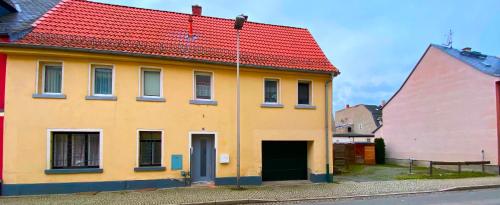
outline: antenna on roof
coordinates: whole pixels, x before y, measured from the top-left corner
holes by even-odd
[[[453,31],[450,29],[448,34],[446,36],[445,34],[446,40],[447,41],[443,43],[443,47],[444,46],[451,48],[454,48],[452,47],[453,41]]]

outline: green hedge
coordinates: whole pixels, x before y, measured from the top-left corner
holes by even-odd
[[[376,138],[375,141],[375,152],[376,164],[385,164],[385,143],[383,138]]]

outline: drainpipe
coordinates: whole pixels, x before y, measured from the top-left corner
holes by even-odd
[[[325,151],[326,166],[326,182],[330,183],[332,181],[330,175],[330,166],[329,162],[330,156],[330,151],[329,146],[330,148],[329,137],[329,128],[328,124],[329,114],[329,108],[328,89],[330,82],[332,85],[332,105],[333,103],[333,76],[332,74],[332,79],[325,82],[325,120],[324,124],[325,128],[325,146],[326,152]]]

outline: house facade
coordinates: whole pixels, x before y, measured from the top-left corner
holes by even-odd
[[[475,52],[468,48],[461,50],[431,44],[402,86],[383,108],[384,125],[374,135],[383,137],[385,140],[388,158],[395,161],[413,159],[423,161],[491,161],[490,171],[498,173],[498,162],[500,154],[499,115],[499,99],[500,61],[498,57],[490,56]]]
[[[0,0],[0,42],[8,42],[17,40],[21,36],[27,33],[31,28],[31,24],[35,21],[42,15],[57,4],[60,0],[35,1],[13,0]],[[7,54],[0,52],[0,180],[2,179],[3,173],[3,152],[1,151],[3,147],[4,119],[5,93],[5,86],[7,59]]]
[[[374,105],[370,105],[360,104],[355,106],[346,105],[344,109],[339,110],[335,112],[335,119],[336,133],[349,133],[368,134],[372,134],[372,132],[382,124],[382,112],[380,108],[382,106]]]
[[[5,55],[5,106],[2,195],[44,194],[186,186],[188,177],[192,183],[236,184],[236,111],[236,32],[233,28],[234,20],[202,16],[200,6],[193,6],[193,14],[187,14],[135,8],[78,0],[63,1],[33,24],[33,30],[18,40],[0,44],[0,52]],[[263,181],[303,179],[323,183],[331,171],[329,153],[332,148],[328,138],[331,134],[331,81],[339,72],[327,59],[307,29],[246,22],[241,34],[241,184],[259,184]]]
[[[335,132],[333,136],[334,152],[334,164],[338,167],[344,166],[355,163],[360,164],[375,164],[374,149],[374,134],[371,132],[381,125],[382,117],[382,113],[379,106],[375,105],[371,105],[360,104],[352,107],[347,104],[344,109],[336,111],[335,116]]]

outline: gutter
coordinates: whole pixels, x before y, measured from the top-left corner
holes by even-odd
[[[137,57],[151,58],[163,60],[172,60],[186,62],[194,62],[210,64],[215,65],[236,66],[236,63],[230,62],[224,62],[205,60],[186,57],[177,57],[156,55],[135,53],[119,51],[99,50],[95,49],[79,48],[74,48],[51,46],[11,43],[0,43],[0,47],[24,48],[33,49],[48,49],[60,51],[84,52],[98,54],[106,54]],[[272,70],[289,71],[309,73],[326,74],[331,74],[333,71],[314,70],[310,70],[302,68],[291,68],[272,66],[265,66],[250,64],[240,64],[240,66],[251,68]],[[334,71],[335,75],[339,75],[338,71]]]

